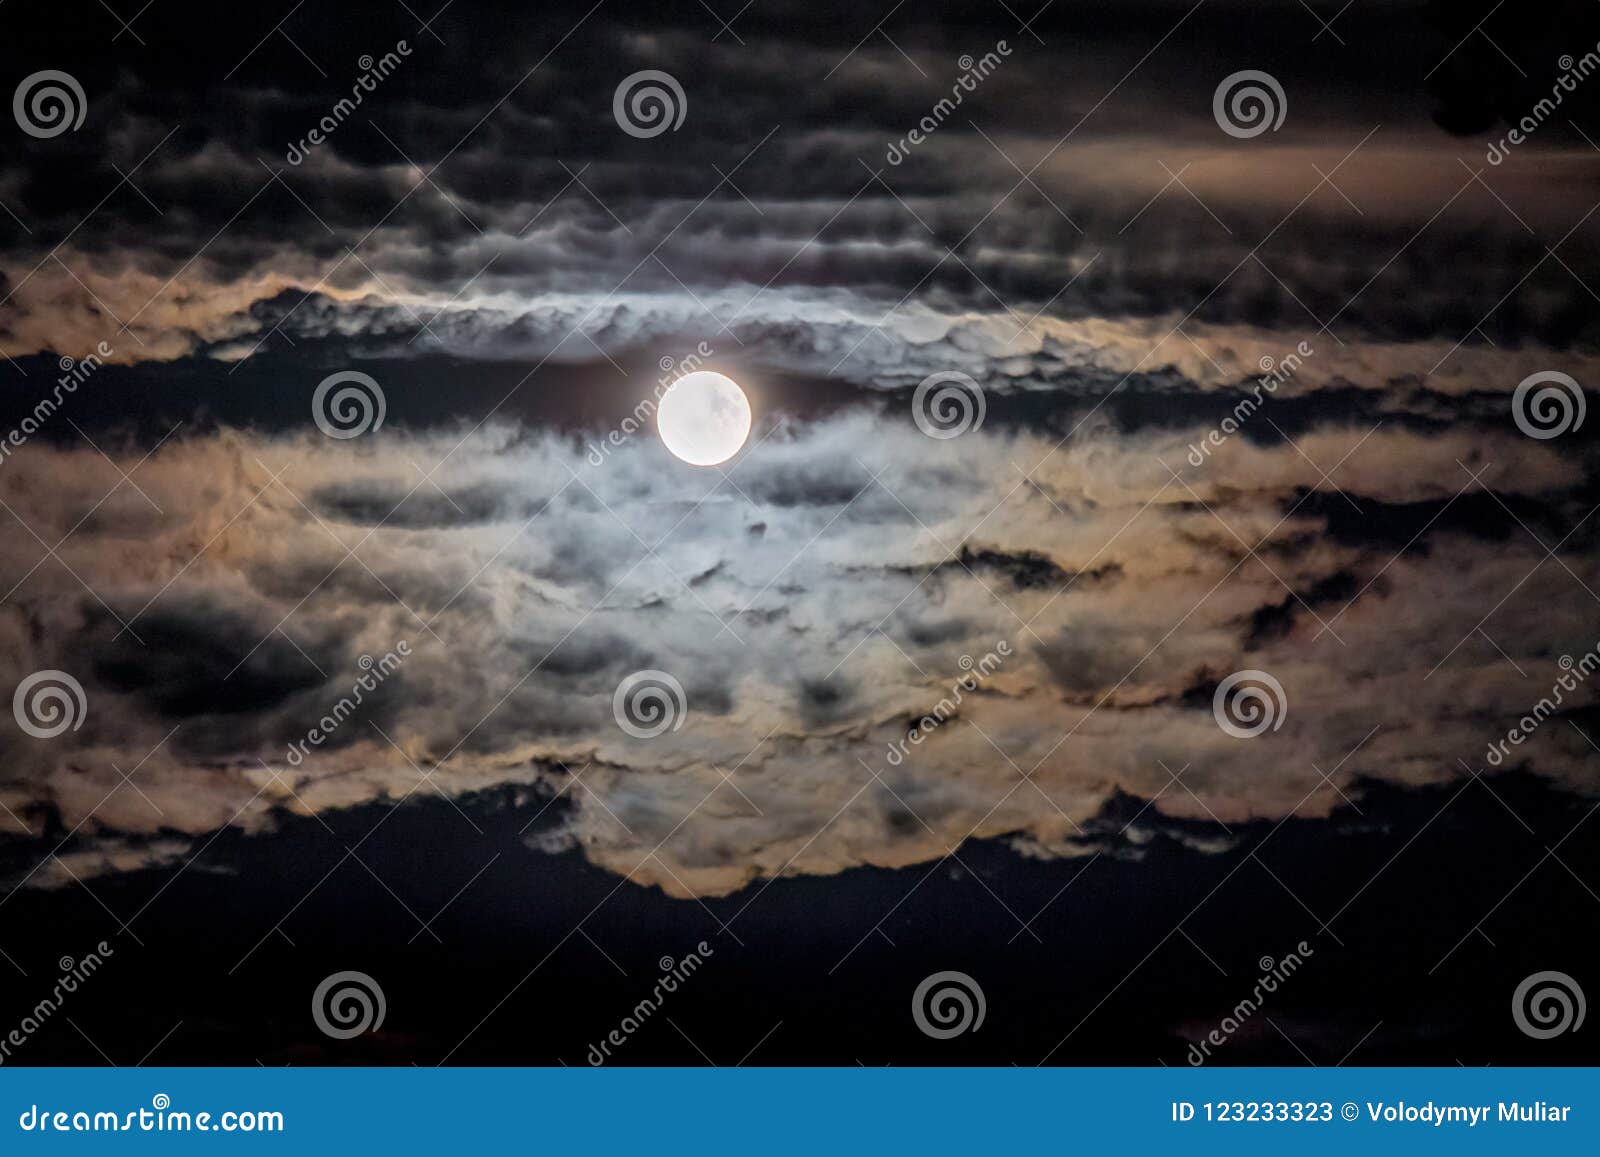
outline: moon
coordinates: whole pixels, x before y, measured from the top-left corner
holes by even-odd
[[[717,465],[733,457],[747,440],[752,420],[750,404],[743,390],[729,377],[712,371],[696,371],[684,375],[672,383],[662,398],[657,413],[657,429],[664,445],[674,456],[692,465],[705,466]]]

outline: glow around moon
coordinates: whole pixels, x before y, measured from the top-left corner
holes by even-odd
[[[694,465],[707,466],[720,464],[735,455],[748,438],[752,419],[749,401],[740,387],[724,374],[708,371],[697,371],[686,374],[671,385],[662,398],[657,413],[658,432],[666,448],[679,459]]]

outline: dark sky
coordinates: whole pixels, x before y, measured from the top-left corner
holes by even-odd
[[[50,986],[52,961],[113,943],[109,976],[16,1050],[18,1062],[132,1060],[160,1040],[166,1061],[574,1063],[702,938],[716,951],[619,1062],[734,1063],[781,1022],[750,1063],[1179,1063],[1275,963],[1304,940],[1308,966],[1215,1055],[1221,1063],[1593,1063],[1580,1035],[1538,1039],[1510,1011],[1520,981],[1547,971],[1594,992],[1595,828],[1600,580],[1593,383],[1600,378],[1600,20],[1594,5],[1141,0],[1125,3],[665,3],[217,5],[72,1],[0,7],[12,114],[0,129],[0,687],[0,936],[21,1017]],[[665,452],[650,415],[676,376],[700,368],[737,379],[755,411],[749,443],[723,467],[690,467]],[[357,969],[387,994],[388,1023],[345,1041],[308,1015],[319,980]],[[962,972],[985,993],[986,1023],[954,1040],[917,1031],[911,993],[936,973]],[[623,694],[639,678],[662,691],[663,729]]]

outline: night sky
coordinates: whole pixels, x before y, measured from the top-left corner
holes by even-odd
[[[1170,0],[841,4],[758,1],[203,5],[177,0],[0,5],[10,112],[0,125],[0,692],[0,1064],[1600,1064],[1584,995],[1600,993],[1600,441],[1600,9],[1589,3]],[[657,436],[653,413],[681,375],[705,369],[736,380],[755,417],[743,449],[717,467],[685,464]],[[93,954],[100,967],[64,996],[57,982]]]

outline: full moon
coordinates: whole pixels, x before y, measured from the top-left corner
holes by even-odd
[[[658,431],[664,445],[676,457],[693,465],[706,466],[717,465],[731,458],[744,445],[751,427],[751,409],[746,395],[733,380],[722,374],[709,371],[697,371],[686,374],[674,382],[662,397],[657,414]]]

